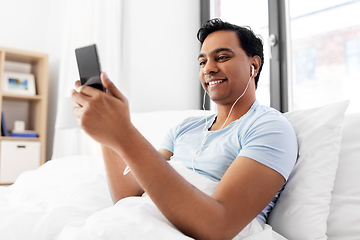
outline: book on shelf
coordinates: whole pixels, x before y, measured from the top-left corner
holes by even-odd
[[[1,135],[4,136],[9,136],[5,120],[4,114],[2,111],[1,116]]]
[[[10,136],[15,137],[23,137],[34,138],[38,137],[38,133],[35,131],[29,130],[25,130],[21,131],[13,130],[10,135]]]

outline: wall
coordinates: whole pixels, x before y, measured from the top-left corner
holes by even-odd
[[[43,52],[47,52],[47,32],[43,29],[47,29],[49,2],[45,0],[32,0],[34,1],[16,0],[8,1],[4,0],[0,0],[0,7],[1,11],[0,18],[1,33],[0,44],[3,46],[28,50]]]
[[[172,109],[180,110],[187,109],[198,109],[200,104],[197,56],[200,47],[196,39],[196,32],[199,27],[200,11],[199,1],[190,0],[176,1],[158,0],[154,1],[142,0],[124,0],[123,11],[123,34],[124,38],[122,45],[123,55],[122,64],[123,79],[120,87],[130,101],[130,107],[132,112],[139,112]],[[0,16],[0,46],[49,54],[49,75],[50,79],[49,90],[47,159],[51,158],[57,106],[60,54],[64,17],[64,5],[61,0],[10,0],[0,0],[0,8],[2,12]]]

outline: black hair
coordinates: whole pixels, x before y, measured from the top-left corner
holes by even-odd
[[[256,35],[251,29],[251,27],[239,26],[223,21],[218,18],[214,18],[216,19],[211,19],[204,23],[197,33],[197,37],[199,41],[200,41],[202,45],[204,41],[208,35],[214,32],[222,30],[228,30],[233,31],[237,34],[239,41],[240,47],[244,50],[247,55],[251,57],[255,56],[259,56],[261,60],[261,64],[256,77],[255,78],[255,85],[257,89],[257,85],[264,61],[263,48],[263,42],[260,36]]]

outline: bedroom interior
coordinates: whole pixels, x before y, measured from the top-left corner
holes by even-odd
[[[110,199],[99,145],[80,129],[72,112],[74,104],[70,98],[70,92],[78,75],[74,51],[78,47],[97,43],[102,68],[129,100],[132,122],[155,147],[159,145],[167,130],[186,117],[203,115],[201,87],[199,83],[197,57],[200,47],[195,34],[205,19],[219,17],[239,25],[250,25],[264,40],[265,63],[257,92],[259,103],[272,106],[283,112],[295,129],[299,143],[299,163],[295,168],[286,187],[268,220],[268,228],[246,239],[360,239],[360,190],[358,186],[360,165],[360,95],[356,92],[360,85],[360,20],[342,21],[340,16],[356,14],[360,8],[360,0],[337,0],[313,4],[292,0],[258,0],[250,3],[246,1],[216,0],[155,1],[137,0],[78,1],[14,0],[0,3],[0,9],[7,9],[0,16],[2,35],[0,42],[0,77],[3,82],[6,71],[35,75],[36,96],[8,93],[2,82],[0,89],[0,108],[4,115],[0,123],[6,122],[8,135],[17,127],[35,132],[38,137],[16,139],[3,133],[0,139],[0,239],[111,239],[131,233],[134,240],[153,233],[154,239],[191,239],[179,233],[166,219],[159,218],[142,230],[130,228],[123,234],[111,224],[123,224],[113,216],[122,210],[113,205]],[[157,215],[149,208],[142,212],[128,213],[145,219],[139,223],[145,225],[149,213]],[[213,104],[207,99],[207,113],[215,111]],[[198,180],[184,172],[183,176],[191,182]],[[19,147],[28,149],[25,155],[19,153]],[[198,188],[208,190],[206,183]],[[20,227],[25,228],[21,233],[15,230]],[[20,159],[16,166],[13,159]]]

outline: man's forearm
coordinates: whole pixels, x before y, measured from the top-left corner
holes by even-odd
[[[102,146],[102,153],[106,170],[108,183],[112,199],[115,204],[118,201],[123,198],[131,196],[140,196],[144,191],[137,182],[130,172],[124,176],[123,173],[126,167],[126,165],[120,155],[115,152],[111,149],[105,146]]]

